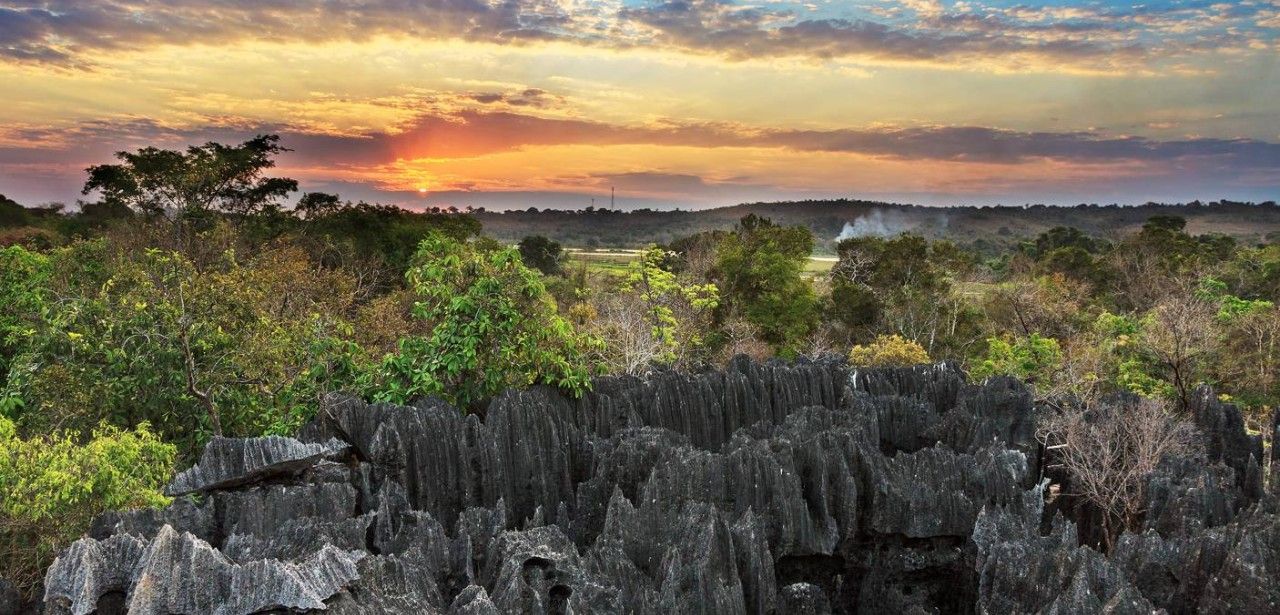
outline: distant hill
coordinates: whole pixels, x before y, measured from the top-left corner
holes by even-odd
[[[1225,202],[1128,206],[1106,205],[1002,207],[929,207],[854,200],[755,203],[698,211],[669,211],[639,210],[625,213],[617,210],[476,212],[486,234],[509,243],[528,235],[543,235],[572,247],[596,246],[625,248],[665,242],[700,231],[731,228],[738,219],[751,213],[771,218],[775,223],[806,226],[814,232],[820,252],[831,252],[839,236],[874,234],[891,235],[908,231],[934,238],[948,238],[966,245],[1000,247],[1035,235],[1054,226],[1074,226],[1094,236],[1109,237],[1135,231],[1152,215],[1173,215],[1186,217],[1191,234],[1224,233],[1247,243],[1263,242],[1270,233],[1280,234],[1280,206],[1273,202],[1255,203]]]

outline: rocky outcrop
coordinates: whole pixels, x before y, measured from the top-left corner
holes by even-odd
[[[198,463],[186,471],[179,473],[165,490],[166,495],[172,496],[230,488],[274,477],[295,474],[314,465],[322,459],[342,453],[347,445],[335,439],[326,443],[306,444],[290,438],[269,436],[260,438],[238,439],[215,437],[207,445]]]
[[[598,379],[591,393],[575,400],[543,387],[503,393],[492,401],[482,419],[430,399],[408,407],[332,397],[296,438],[215,439],[195,467],[177,476],[169,490],[182,496],[166,509],[107,513],[96,520],[89,534],[61,554],[46,577],[45,608],[50,613],[286,612],[377,613],[1145,613],[1191,603],[1208,612],[1266,608],[1275,599],[1263,582],[1279,572],[1276,518],[1258,505],[1249,474],[1261,456],[1216,398],[1207,398],[1199,419],[1217,446],[1213,460],[1171,460],[1149,479],[1146,533],[1124,536],[1109,557],[1079,545],[1076,525],[1045,508],[1036,408],[1026,387],[1008,378],[970,384],[954,364],[855,371],[836,361],[760,365],[740,358],[723,371]]]

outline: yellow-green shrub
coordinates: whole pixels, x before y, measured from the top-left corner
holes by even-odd
[[[926,350],[918,343],[913,340],[906,339],[897,334],[877,336],[871,343],[864,345],[855,345],[851,350],[849,356],[849,363],[855,366],[878,367],[890,367],[907,366],[932,362]]]
[[[175,447],[160,440],[145,423],[132,430],[123,430],[105,425],[95,430],[88,441],[79,441],[70,433],[60,433],[26,439],[19,437],[12,421],[0,416],[0,576],[14,583],[25,593],[31,593],[39,584],[45,570],[59,550],[84,533],[95,515],[107,510],[166,505],[169,500],[159,491],[171,475],[176,453]]]

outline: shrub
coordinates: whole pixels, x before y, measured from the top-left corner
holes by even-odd
[[[517,388],[537,383],[553,385],[577,395],[590,385],[585,355],[594,340],[579,334],[560,316],[538,273],[525,266],[517,250],[475,242],[461,242],[434,232],[423,241],[406,278],[417,299],[412,316],[429,325],[429,333],[401,338],[397,352],[385,358],[369,387],[374,400],[404,403],[419,397],[438,396],[465,408],[480,402],[506,388]]]
[[[95,515],[107,510],[167,505],[168,499],[161,494],[162,485],[170,478],[176,454],[175,447],[160,440],[144,422],[133,430],[122,430],[105,425],[95,429],[87,442],[80,442],[67,431],[25,440],[17,436],[14,423],[0,416],[0,561],[5,563],[4,575],[29,596],[38,586],[44,572],[58,551],[85,531]]]
[[[1010,375],[1032,382],[1047,382],[1051,380],[1055,370],[1063,363],[1062,351],[1056,339],[1034,333],[1026,337],[1014,338],[1008,337],[987,339],[987,353],[971,372],[974,377],[981,378],[998,375]]]
[[[932,362],[925,349],[918,343],[912,340],[906,339],[897,334],[879,336],[873,341],[866,345],[857,345],[852,348],[849,355],[849,363],[856,366],[877,367],[890,367],[907,366]]]

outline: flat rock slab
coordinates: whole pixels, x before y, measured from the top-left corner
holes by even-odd
[[[325,458],[341,455],[349,446],[336,438],[324,443],[304,443],[292,438],[276,436],[255,438],[232,438],[216,437],[209,442],[196,465],[178,474],[165,490],[166,495],[173,496],[227,489],[263,480],[270,477],[295,474],[313,466]]]

